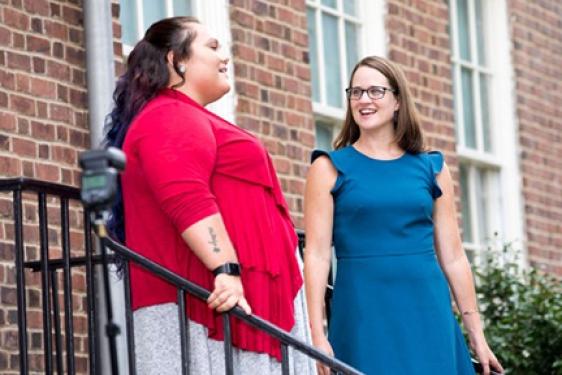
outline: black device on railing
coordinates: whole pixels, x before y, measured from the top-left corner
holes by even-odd
[[[125,155],[121,150],[111,147],[105,150],[98,150],[86,151],[80,155],[79,162],[83,170],[81,180],[81,199],[85,207],[91,210],[99,212],[109,209],[112,205],[117,194],[118,176],[119,172],[123,171],[126,163]]]
[[[81,199],[85,209],[89,211],[99,241],[103,270],[103,283],[107,315],[106,334],[109,341],[110,361],[113,375],[119,375],[118,367],[116,337],[121,332],[120,328],[113,320],[113,314],[108,267],[109,265],[105,241],[107,237],[104,221],[117,196],[118,178],[119,173],[125,169],[126,161],[125,154],[119,149],[111,147],[103,150],[93,150],[82,153],[79,158],[79,163],[82,168],[81,187],[80,191]]]

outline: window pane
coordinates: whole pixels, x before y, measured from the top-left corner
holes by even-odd
[[[472,77],[472,71],[466,68],[461,68],[462,94],[463,118],[465,142],[465,146],[471,148],[476,149],[476,131],[474,113],[473,88]]]
[[[121,37],[123,44],[133,46],[141,37],[137,35],[138,26],[137,22],[135,0],[120,0],[120,20],[122,31],[122,37]]]
[[[460,99],[461,95],[457,95],[457,88],[459,84],[456,72],[456,70],[459,67],[453,65],[452,70],[453,91],[454,95],[453,94],[454,114],[455,119],[454,121],[455,131],[457,142],[459,144],[459,136],[460,132],[459,128],[459,124],[461,120],[460,107]]]
[[[341,62],[338,56],[340,56],[340,48],[338,34],[338,25],[337,18],[325,13],[322,16],[323,36],[325,69],[326,97],[328,106],[343,108],[343,100],[341,78]]]
[[[317,36],[316,31],[317,29],[315,15],[316,12],[311,8],[307,8],[308,33],[309,37],[309,55],[311,72],[312,78],[312,96],[314,102],[320,102],[319,74],[318,52],[317,45]]]
[[[316,133],[316,148],[322,150],[328,151],[332,150],[332,144],[333,140],[332,135],[332,125],[323,121],[317,120],[315,125]]]
[[[462,238],[463,242],[473,242],[472,223],[472,219],[470,209],[469,191],[468,176],[468,171],[465,165],[461,164],[459,166],[459,181],[461,192],[462,216],[462,230],[463,228]]]
[[[487,35],[486,24],[484,21],[484,15],[482,11],[481,1],[477,0],[473,3],[475,3],[475,17],[476,41],[478,52],[478,61],[481,66],[486,66],[486,62],[485,45],[484,35]]]
[[[165,1],[143,0],[143,15],[144,29],[146,29],[156,21],[166,17],[165,6]]]
[[[323,0],[321,1],[322,5],[324,5],[328,7],[334,8],[335,10],[336,6],[336,0]]]
[[[357,0],[345,0],[344,3],[344,12],[349,15],[353,16],[357,16]]]
[[[484,144],[484,148],[486,152],[493,152],[490,128],[489,91],[489,86],[488,82],[487,75],[483,74],[480,74],[480,85],[481,107],[481,119],[483,136]]]
[[[489,190],[486,185],[485,170],[481,169],[477,169],[475,174],[476,180],[474,185],[476,186],[477,208],[478,212],[476,214],[478,218],[478,223],[479,235],[478,242],[481,246],[485,244],[490,240],[489,231],[489,227],[487,209],[485,209],[491,205],[489,194]]]
[[[357,62],[359,57],[358,50],[358,27],[354,24],[346,21],[345,26],[346,50],[346,58],[347,68],[346,66],[347,77],[351,77],[351,72],[354,66]]]
[[[457,0],[458,39],[458,46],[459,50],[460,58],[466,61],[471,61],[470,45],[469,36],[470,34],[468,18],[468,7],[467,0]]]
[[[191,0],[173,0],[173,15],[176,16],[181,16],[192,15],[192,11]]]

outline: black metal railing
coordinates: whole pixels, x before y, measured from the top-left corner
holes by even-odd
[[[90,237],[91,231],[89,217],[82,212],[83,222],[81,226],[84,256],[80,258],[72,257],[70,246],[71,227],[70,222],[70,201],[79,202],[80,196],[78,189],[66,186],[24,178],[0,180],[0,192],[13,194],[13,232],[17,305],[18,345],[19,369],[21,374],[28,374],[30,370],[37,371],[39,366],[35,360],[30,360],[28,339],[31,335],[28,324],[28,305],[27,297],[29,289],[40,288],[41,298],[33,305],[40,305],[43,349],[43,366],[40,370],[48,374],[74,374],[76,370],[74,315],[72,292],[72,268],[79,266],[85,267],[86,291],[86,311],[88,326],[89,373],[96,374],[98,345],[96,306],[94,286],[94,264],[100,264],[100,259],[94,254]],[[48,214],[58,202],[61,259],[51,259],[52,228],[49,228],[49,221],[56,222],[58,217]],[[62,271],[63,289],[63,306],[62,311],[59,301],[59,271]],[[35,285],[37,281],[35,276],[25,271],[39,272],[40,286]],[[27,211],[37,209],[37,221],[34,216]],[[64,312],[64,330],[61,321],[61,312]],[[26,242],[26,235],[34,239]],[[33,251],[36,246],[40,249],[37,253]],[[38,239],[33,232],[38,232]],[[34,345],[35,349],[41,345]]]
[[[13,193],[13,206],[15,269],[20,373],[25,374],[39,369],[29,369],[35,361],[30,361],[28,336],[32,333],[28,324],[29,304],[27,297],[28,289],[40,289],[41,299],[36,304],[41,306],[43,367],[39,370],[49,374],[74,374],[81,371],[92,375],[100,373],[100,342],[103,338],[100,329],[96,282],[96,266],[111,263],[113,259],[112,255],[104,253],[107,247],[123,259],[127,346],[129,373],[135,374],[133,323],[129,285],[129,262],[133,262],[156,274],[176,286],[177,290],[182,350],[182,374],[189,374],[187,331],[188,320],[185,314],[185,292],[203,300],[207,299],[210,292],[145,258],[135,252],[105,236],[92,236],[92,229],[97,226],[80,206],[80,192],[77,188],[25,178],[0,180],[0,192]],[[284,374],[289,374],[289,346],[326,365],[333,371],[341,374],[360,375],[360,372],[292,336],[287,332],[254,315],[247,316],[241,308],[237,307],[223,315],[224,327],[225,358],[227,374],[233,374],[232,348],[229,315],[233,316],[272,336],[280,341],[282,352],[281,368]],[[87,317],[87,345],[83,345],[79,350],[75,347],[75,334],[84,333],[74,329],[76,314],[73,297],[73,273],[80,267],[85,269],[86,308],[82,313]],[[77,230],[80,234],[82,255],[76,256],[77,250],[71,251],[72,236]],[[117,327],[112,326],[111,306],[109,305],[106,335],[109,339],[117,333]],[[79,364],[76,353],[82,351],[87,346],[87,365]],[[31,220],[26,212],[32,206],[37,208],[37,223],[28,224]],[[38,230],[38,237],[26,242],[26,235],[29,231],[28,225]],[[117,353],[114,346],[111,350],[112,372],[117,372],[114,357]],[[33,285],[37,278],[32,276],[34,271],[40,277],[40,285]],[[82,220],[71,228],[71,221],[78,222],[77,216]],[[105,279],[105,294],[110,293]],[[95,246],[93,239],[100,241],[99,246]],[[304,245],[304,237],[301,232],[301,245]],[[42,345],[34,345],[34,350]],[[36,245],[39,252],[33,251]],[[63,286],[59,288],[60,278]]]
[[[125,306],[125,333],[127,337],[127,358],[130,374],[135,374],[134,333],[129,284],[129,261],[136,263],[175,285],[178,291],[178,310],[182,343],[182,374],[189,374],[187,320],[185,314],[185,292],[204,300],[208,299],[210,292],[166,269],[107,237],[102,238],[92,235],[93,224],[89,215],[83,211],[80,201],[80,192],[77,188],[25,178],[0,180],[0,193],[13,193],[13,231],[17,309],[19,374],[28,374],[32,371],[50,374],[74,374],[78,373],[101,374],[100,341],[104,339],[99,321],[98,291],[96,287],[96,269],[113,261],[115,256],[102,252],[108,247],[125,260],[123,269]],[[228,374],[233,374],[229,313],[280,340],[282,351],[282,366],[284,374],[288,374],[288,347],[292,347],[321,362],[340,374],[361,374],[360,372],[298,340],[285,331],[256,316],[248,316],[238,307],[224,315],[225,358]],[[84,269],[86,304],[85,314],[87,321],[87,365],[81,364],[77,359],[77,352],[84,351],[75,347],[75,334],[84,333],[74,329],[75,309],[73,299],[73,270]],[[34,307],[41,305],[43,367],[38,369],[37,361],[30,359],[29,351],[31,331],[28,324],[28,291],[39,287],[41,296],[39,301],[32,301]],[[32,225],[39,235],[31,241],[26,241],[26,234],[29,235],[29,206],[36,207],[38,221]],[[71,253],[71,230],[81,233],[80,257]],[[333,275],[330,271],[325,303],[328,323],[330,318]],[[305,236],[303,231],[297,231],[299,238],[299,249],[302,256],[305,246]],[[51,242],[55,242],[62,256],[53,259]],[[117,335],[116,327],[107,324],[105,336]],[[61,242],[53,241],[53,225]],[[77,221],[78,216],[83,220],[72,228],[71,221]],[[92,241],[95,237],[103,244],[97,247]],[[482,368],[475,362],[475,368],[479,374]],[[39,285],[35,285],[38,280],[32,274],[39,275]],[[61,295],[60,279],[62,279],[62,298],[57,298]],[[50,215],[54,209],[59,215]],[[41,346],[34,342],[33,349]],[[111,367],[115,372],[115,362]],[[113,321],[109,315],[108,322]]]

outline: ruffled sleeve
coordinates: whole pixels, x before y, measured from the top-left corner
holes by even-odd
[[[436,176],[441,172],[443,165],[444,161],[442,153],[438,151],[431,151],[427,154],[429,159],[432,177],[432,195],[434,199],[438,198],[442,195],[442,191],[437,181]]]
[[[329,154],[327,151],[321,150],[313,150],[313,151],[311,155],[311,165],[318,157],[323,156],[328,156],[329,158]]]
[[[331,191],[332,194],[336,193],[337,191],[343,183],[344,175],[342,167],[339,160],[338,155],[336,151],[329,152],[322,150],[314,150],[311,155],[311,165],[319,156],[327,156],[331,160],[332,164],[337,171],[338,172],[338,176],[334,186]]]

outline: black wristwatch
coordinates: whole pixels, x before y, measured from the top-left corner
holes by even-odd
[[[240,276],[241,272],[241,268],[239,263],[229,262],[218,267],[211,272],[216,276],[220,274],[225,273],[229,275],[238,276]]]

